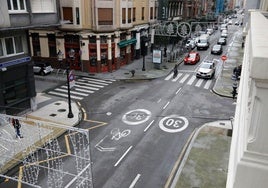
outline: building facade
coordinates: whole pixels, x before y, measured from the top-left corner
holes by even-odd
[[[245,13],[250,15],[244,31],[245,37],[245,51],[242,65],[243,67],[238,94],[237,103],[234,121],[228,171],[227,183],[226,188],[250,188],[254,187],[263,188],[268,186],[268,153],[267,136],[268,128],[267,124],[268,116],[268,76],[267,72],[268,68],[268,57],[267,53],[268,43],[268,36],[267,32],[268,28],[268,12],[262,12],[268,10],[268,0],[259,2],[259,10],[254,10]]]
[[[57,50],[63,52],[63,61],[70,64],[70,68],[73,69],[91,73],[107,72],[111,72],[127,64],[131,63],[132,60],[140,58],[141,54],[141,41],[145,36],[149,42],[149,46],[154,44],[153,37],[153,26],[157,23],[158,7],[157,0],[101,0],[59,0],[60,6],[59,12],[61,19],[61,26],[54,30],[49,30],[41,28],[36,28],[29,31],[30,40],[30,44],[34,60],[42,60],[50,62],[54,68],[59,68],[60,64],[57,60],[57,56],[51,52],[50,45],[53,44]],[[71,60],[68,54],[71,49],[74,49],[75,53],[74,59]]]
[[[35,108],[34,101],[36,95],[32,63],[31,58],[32,55],[29,47],[28,32],[30,28],[39,27],[54,27],[58,26],[59,20],[56,8],[57,6],[56,1],[48,0],[6,0],[0,2],[0,9],[1,13],[0,24],[0,110],[2,113],[15,114],[30,108]]]

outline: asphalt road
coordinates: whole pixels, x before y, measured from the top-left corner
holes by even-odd
[[[198,83],[184,82],[170,78],[168,76],[150,81],[125,83],[125,82],[114,82],[101,90],[100,92],[96,92],[80,101],[88,120],[100,121],[108,123],[106,125],[96,128],[89,121],[84,121],[78,126],[86,129],[91,128],[90,133],[90,143],[93,184],[95,188],[116,188],[120,187],[151,188],[161,188],[165,186],[169,178],[176,163],[180,160],[180,156],[183,149],[194,130],[201,126],[205,123],[217,120],[228,119],[234,114],[235,107],[232,100],[220,97],[213,93],[211,89],[215,83],[215,78],[206,85],[208,79]],[[182,78],[195,77],[195,71],[200,63],[193,65],[179,65],[179,72]],[[219,76],[222,64],[219,56],[210,54],[210,48],[207,51],[199,51],[201,58],[201,62],[205,59],[213,59],[217,62],[216,77]],[[49,88],[55,87],[58,85],[51,82],[37,81],[37,91],[43,91]],[[71,172],[75,167],[75,158],[69,158],[64,161],[65,167]],[[38,176],[42,187],[46,187],[46,174],[42,172]],[[211,36],[211,48],[216,42],[219,36],[220,32],[218,31]],[[228,43],[232,42],[232,34],[234,30],[232,25],[229,30]],[[70,178],[64,177],[64,183],[67,184]],[[60,145],[64,146],[64,139],[60,138]],[[228,49],[228,45],[224,47],[224,54]]]

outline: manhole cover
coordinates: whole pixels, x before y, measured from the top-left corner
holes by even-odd
[[[62,103],[57,102],[55,103],[53,104],[55,105],[60,105]]]
[[[56,111],[60,112],[65,112],[67,110],[65,109],[60,109]]]
[[[54,117],[58,114],[50,114],[50,116]]]
[[[130,73],[128,72],[123,73],[127,75]]]

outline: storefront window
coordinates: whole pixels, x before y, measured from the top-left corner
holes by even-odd
[[[12,81],[5,83],[5,87],[3,91],[4,95],[4,100],[6,105],[8,105],[25,98],[27,97],[27,87],[25,81],[26,80],[15,80],[17,81]]]
[[[95,57],[90,57],[90,65],[92,66],[96,66],[97,64],[97,58]]]

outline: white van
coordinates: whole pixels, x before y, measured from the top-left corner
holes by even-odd
[[[221,24],[220,31],[227,30],[228,29],[228,25],[226,24]]]
[[[197,44],[197,50],[205,49],[206,51],[208,49],[210,44],[209,43],[209,35],[208,34],[204,34],[200,36],[198,41]]]

